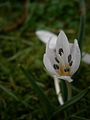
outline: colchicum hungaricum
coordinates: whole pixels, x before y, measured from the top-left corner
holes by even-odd
[[[58,36],[57,40],[56,41],[55,47],[52,49],[50,46],[50,39],[46,45],[46,51],[44,55],[44,59],[43,57],[44,64],[47,70],[52,76],[57,76],[55,77],[59,78],[69,81],[67,82],[71,82],[72,81],[71,77],[77,70],[79,68],[81,56],[79,47],[78,43],[76,39],[74,40],[74,44],[68,42],[68,41],[67,37],[63,31],[61,31]]]

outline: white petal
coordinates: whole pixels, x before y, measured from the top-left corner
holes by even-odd
[[[90,64],[90,54],[88,53],[83,52],[82,55],[82,61],[83,61],[88,64]]]
[[[70,76],[60,76],[58,77],[57,75],[57,79],[58,78],[65,80],[69,82],[72,82],[73,81]]]
[[[67,66],[68,64],[68,57],[70,53],[70,49],[68,40],[64,32],[62,30],[59,34],[56,44],[56,49],[57,55],[59,53],[59,49],[62,48],[64,53],[63,56],[64,61]]]
[[[47,31],[43,30],[40,30],[36,31],[36,34],[40,40],[46,44],[47,44],[50,39],[51,39],[49,48],[53,48],[51,49],[55,48],[56,45],[57,35],[54,34],[54,33]]]
[[[78,43],[76,39],[75,39],[74,43],[71,48],[72,61],[73,61],[71,68],[71,75],[72,75],[76,72],[79,67],[80,63],[81,55]]]
[[[71,54],[73,43],[69,43],[70,51]]]
[[[50,49],[49,47],[50,43],[51,40],[50,39],[46,45],[46,54],[48,57],[53,67],[54,64],[58,64],[55,59],[56,55],[55,50],[54,49]]]
[[[53,75],[56,75],[56,73],[50,62],[50,60],[49,60],[47,55],[45,54],[44,53],[43,61],[46,68],[49,73]]]

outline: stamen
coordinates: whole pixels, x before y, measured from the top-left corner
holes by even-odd
[[[65,66],[59,66],[59,74],[62,76],[69,76],[70,74],[70,66],[68,65],[69,66],[63,65]]]
[[[67,72],[67,69],[64,69],[64,72]]]
[[[55,57],[56,62],[59,63],[59,59],[58,61],[57,57]]]
[[[71,67],[73,63],[73,62],[72,60],[69,64]]]
[[[71,54],[68,56],[68,62],[70,63],[72,57]]]
[[[59,51],[60,57],[62,54],[63,53],[64,53],[62,48],[60,48]]]
[[[70,71],[69,68],[65,68],[64,71],[65,72],[69,72]]]
[[[67,72],[71,71],[69,70],[71,69],[67,68]]]
[[[55,70],[59,69],[59,66],[56,64],[53,65],[53,66]]]

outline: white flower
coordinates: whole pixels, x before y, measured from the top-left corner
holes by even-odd
[[[46,44],[47,44],[50,39],[50,43],[49,47],[53,49],[55,48],[56,43],[57,39],[57,35],[54,34],[54,33],[44,30],[38,30],[37,29],[36,34],[41,41]]]
[[[50,46],[49,47],[53,49],[54,48],[55,48],[56,43],[57,39],[57,35],[54,34],[54,33],[44,30],[38,30],[37,29],[36,34],[41,41],[46,44],[48,44],[46,43],[50,40]],[[82,61],[83,61],[88,64],[90,64],[90,54],[88,53],[83,52],[82,55]],[[51,40],[49,39],[51,38]]]
[[[79,68],[81,55],[80,52],[80,51],[77,40],[75,38],[74,43],[74,44],[68,42],[68,40],[64,32],[62,31],[61,31],[58,36],[57,41],[56,39],[53,46],[51,43],[52,40],[48,40],[48,42],[46,44],[46,51],[44,55],[43,62],[44,60],[44,64],[47,70],[52,76],[57,76],[55,77],[59,78],[69,81],[67,82],[71,82],[72,81],[71,77],[77,70]]]
[[[50,39],[50,43],[49,47],[53,49],[54,48],[55,48],[57,37],[58,36],[53,33],[45,30],[40,30],[36,31],[36,34],[41,41],[46,44],[47,44]]]

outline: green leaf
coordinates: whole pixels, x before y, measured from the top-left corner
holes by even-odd
[[[66,81],[65,80],[61,80],[60,83],[61,91],[63,98],[64,102],[67,101],[67,97],[68,93],[67,90]]]
[[[72,115],[73,120],[89,120],[89,119],[82,117],[73,115],[73,117]]]
[[[17,101],[18,101],[20,100],[16,97],[18,96],[16,96],[10,91],[2,85],[0,83],[0,89],[1,89],[6,93],[12,97]]]
[[[88,91],[89,91],[90,87],[87,88],[83,90],[78,94],[72,98],[72,99],[68,101],[62,106],[58,107],[57,111],[55,112],[54,113],[51,118],[51,119],[55,117],[60,114],[60,112],[66,109],[70,106],[74,104],[81,99],[81,98],[85,96]]]
[[[78,41],[81,52],[81,56],[82,55],[82,51],[83,41],[85,29],[86,13],[85,6],[85,1],[84,0],[80,0],[81,13],[80,22],[80,27]]]
[[[7,89],[7,88],[0,84],[0,89],[2,89],[6,94],[10,96],[15,100],[18,102],[22,103],[24,106],[31,108],[31,106],[27,106],[29,105],[24,101],[20,99],[12,92]]]
[[[30,47],[26,48],[24,50],[20,51],[8,59],[8,61],[11,61],[17,58],[18,57],[23,56],[23,58],[29,53],[31,49],[30,48]]]
[[[4,59],[1,59],[0,63],[0,67],[1,69],[5,74],[10,75],[11,72],[8,66],[8,62]]]
[[[54,110],[54,109],[51,103],[47,97],[44,93],[36,83],[33,77],[31,76],[33,75],[28,74],[30,73],[23,68],[25,67],[20,66],[21,69],[24,74],[29,81],[32,86],[34,90],[37,94],[41,102],[41,106],[42,104],[41,108],[42,108],[45,115],[46,117],[47,115],[47,119],[49,119]]]

